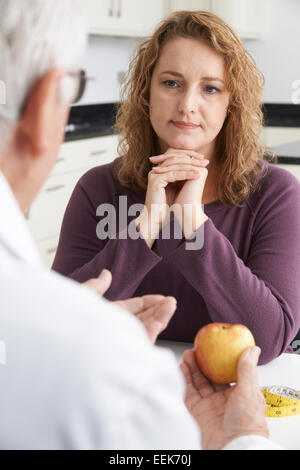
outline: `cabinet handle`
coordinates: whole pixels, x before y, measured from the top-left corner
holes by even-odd
[[[46,189],[46,192],[52,192],[57,191],[61,189],[65,188],[65,185],[58,185],[56,186],[50,187]]]
[[[51,254],[56,253],[57,249],[57,246],[49,249],[48,249],[46,253],[50,255]]]
[[[107,153],[107,150],[100,150],[98,151],[90,152],[90,156],[97,156],[102,155]]]
[[[118,0],[118,7],[117,16],[118,18],[122,17],[122,0]]]
[[[109,13],[108,12],[109,16],[109,17],[113,17],[114,15],[114,0],[110,0],[110,4]]]

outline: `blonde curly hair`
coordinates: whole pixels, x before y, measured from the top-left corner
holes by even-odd
[[[180,37],[202,39],[224,58],[227,86],[230,96],[230,104],[228,114],[217,140],[217,174],[216,189],[218,198],[224,205],[241,206],[250,193],[257,188],[262,171],[265,150],[260,141],[263,124],[262,95],[265,81],[263,75],[258,69],[255,62],[230,26],[217,16],[207,11],[194,12],[183,11],[172,14],[164,21],[152,36],[141,43],[131,63],[123,84],[120,104],[117,115],[116,128],[120,135],[119,152],[122,157],[117,168],[117,176],[120,183],[136,192],[145,192],[147,188],[148,175],[152,167],[148,157],[159,154],[158,140],[150,122],[150,87],[153,72],[163,46],[167,41]]]

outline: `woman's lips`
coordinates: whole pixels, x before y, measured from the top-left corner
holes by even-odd
[[[172,121],[173,124],[178,128],[184,130],[192,130],[196,129],[200,127],[201,126],[193,123],[178,121]]]

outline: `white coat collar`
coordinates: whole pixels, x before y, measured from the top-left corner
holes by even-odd
[[[31,236],[23,214],[6,179],[0,170],[0,246],[3,248],[16,258],[25,261],[31,265],[40,266],[41,264],[40,258]]]

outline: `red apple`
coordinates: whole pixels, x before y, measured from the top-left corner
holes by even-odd
[[[236,382],[237,378],[237,367],[238,359],[246,348],[255,346],[255,342],[252,334],[248,328],[241,324],[211,323],[200,329],[195,338],[195,343],[194,341],[196,360],[201,370],[209,379],[218,384],[226,384]]]

